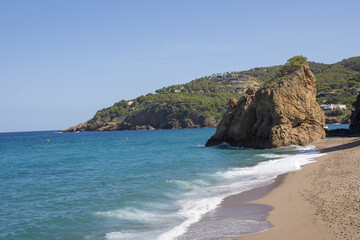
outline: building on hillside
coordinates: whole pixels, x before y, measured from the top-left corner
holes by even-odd
[[[342,104],[336,104],[338,105],[334,105],[334,109],[347,109],[346,105]]]
[[[347,109],[346,105],[342,104],[332,104],[328,105],[322,105],[320,106],[322,110],[326,111],[327,110],[343,109],[345,109],[343,110]]]
[[[317,92],[316,95],[317,97],[320,96],[324,95],[326,93],[323,91],[319,91],[321,92]]]
[[[233,79],[239,79],[241,75],[242,74],[238,74],[234,73],[232,74],[231,74]]]
[[[221,79],[218,80],[216,80],[216,83],[223,83],[225,81]]]
[[[242,79],[249,79],[252,77],[248,75],[240,75],[239,78]]]
[[[325,110],[323,111],[328,110],[333,110],[333,108],[332,104],[330,105],[322,105],[320,106],[322,110]]]
[[[333,93],[334,95],[335,91],[330,91],[332,92],[325,92],[324,95],[326,97],[330,97]]]
[[[323,91],[319,91],[321,92],[317,92],[316,96],[319,97],[328,97],[335,93],[336,91],[327,92]]]

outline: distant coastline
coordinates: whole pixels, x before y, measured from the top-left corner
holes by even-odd
[[[244,71],[236,71],[202,77],[185,84],[173,85],[156,90],[156,94],[150,93],[131,100],[122,100],[109,107],[99,110],[90,120],[64,130],[64,132],[89,131],[141,130],[216,127],[228,107],[229,99],[233,97],[238,100],[249,87],[258,87],[263,83],[273,78],[281,66],[273,66],[271,67],[260,67]],[[349,123],[351,104],[355,101],[357,92],[360,87],[360,57],[352,57],[333,64],[328,64],[309,62],[309,66],[317,79],[317,103],[322,104],[344,104],[347,109],[325,111],[327,123]]]

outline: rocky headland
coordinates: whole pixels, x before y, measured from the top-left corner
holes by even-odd
[[[111,121],[104,120],[100,119],[93,119],[87,122],[82,123],[64,130],[63,132],[75,132],[98,131],[104,131],[127,130],[144,130],[167,129],[197,128],[216,127],[216,122],[213,118],[209,118],[203,115],[194,113],[189,115],[189,117],[181,119],[182,118],[170,118],[168,113],[163,111],[145,112],[145,111],[137,115],[128,117],[122,120],[115,119]]]
[[[325,137],[325,130],[324,132],[325,120],[324,113],[316,101],[316,78],[310,69],[307,63],[304,63],[294,71],[287,75],[279,77],[258,89],[252,88],[248,89],[245,95],[238,101],[232,99],[228,110],[217,127],[216,133],[207,141],[206,146],[214,146],[225,142],[233,146],[256,148],[272,148],[291,145],[305,145]]]

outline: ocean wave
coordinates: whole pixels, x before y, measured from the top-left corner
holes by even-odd
[[[170,192],[163,193],[165,196],[170,195],[173,201],[171,204],[159,205],[144,207],[150,210],[144,210],[132,207],[112,211],[98,212],[97,215],[109,217],[114,217],[130,221],[147,223],[155,228],[148,230],[144,236],[148,239],[168,240],[175,239],[184,234],[191,225],[197,222],[207,213],[219,206],[224,198],[245,191],[272,183],[278,175],[288,172],[298,170],[304,165],[315,161],[314,158],[324,155],[314,150],[314,146],[308,146],[304,147],[292,147],[286,149],[295,150],[299,153],[276,152],[266,153],[261,152],[254,156],[260,159],[259,163],[250,167],[236,167],[206,175],[190,181],[169,179],[164,182],[178,191],[176,193]],[[138,233],[111,232],[105,235],[107,239],[141,239],[142,232]],[[155,232],[158,237],[151,235]],[[167,211],[161,211],[161,209],[167,209]]]
[[[305,151],[309,151],[314,150],[315,152],[315,146],[311,145],[303,146],[299,146],[295,145],[293,146],[296,150]]]
[[[242,150],[253,150],[253,148],[238,147],[232,146],[229,144],[225,142],[224,142],[214,147],[221,148],[233,149]]]
[[[134,236],[134,234],[125,233],[119,232],[109,232],[111,233],[107,233],[105,237],[106,239],[113,240],[127,239],[135,237]]]
[[[184,220],[182,223],[170,230],[162,234],[158,239],[160,240],[173,239],[185,233],[190,225],[200,220],[203,215],[217,207],[225,197],[239,193],[257,187],[263,186],[272,183],[278,175],[288,172],[298,170],[304,165],[308,164],[315,161],[314,158],[324,155],[314,150],[313,146],[295,148],[301,152],[294,154],[278,154],[274,153],[266,154],[258,154],[258,156],[267,159],[272,159],[266,161],[260,162],[256,165],[251,167],[237,168],[233,168],[227,171],[222,171],[216,172],[213,176],[217,178],[221,178],[225,181],[220,181],[221,184],[201,188],[196,194],[203,197],[183,200],[179,201],[182,208],[179,214]]]
[[[140,233],[136,232],[132,233],[114,232],[110,232],[105,235],[105,238],[109,240],[122,240],[137,239],[135,240],[142,239],[148,239],[149,237],[148,233]]]
[[[191,182],[183,180],[166,180],[165,182],[168,184],[170,184],[181,190],[183,190],[188,191],[193,190],[199,187],[199,186]]]
[[[278,159],[283,157],[283,155],[272,153],[262,153],[264,154],[259,154],[256,156],[262,157],[266,159]]]
[[[274,153],[258,154],[259,157],[272,160],[269,160],[260,162],[256,165],[251,167],[238,168],[234,168],[230,170],[221,172],[217,172],[215,175],[226,179],[233,178],[254,176],[265,178],[274,178],[278,175],[286,172],[298,170],[300,169],[302,165],[305,165],[309,163],[314,162],[314,158],[324,155],[314,150],[314,149],[310,147],[308,148],[303,148],[303,151],[295,154],[278,154]]]
[[[210,185],[210,183],[202,179],[196,179],[192,181],[178,180],[165,180],[166,184],[169,184],[181,190],[189,191],[198,189],[199,188]]]
[[[181,224],[162,234],[156,239],[160,240],[165,240],[174,239],[179,236],[185,233],[188,227],[192,224],[200,220],[203,215],[208,212],[216,208],[220,204],[223,199],[222,195],[217,197],[199,198],[200,199],[184,200],[180,201],[183,208],[178,213],[184,220]]]
[[[139,209],[134,207],[127,207],[127,208],[109,211],[100,212],[96,212],[95,214],[101,216],[107,217],[120,219],[124,220],[128,220],[145,223],[150,223],[159,219],[157,214],[144,210]]]

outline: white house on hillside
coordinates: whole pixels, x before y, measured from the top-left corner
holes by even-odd
[[[342,104],[331,104],[329,105],[323,105],[319,106],[322,107],[320,108],[324,110],[328,110],[343,109],[347,109],[346,105]]]

